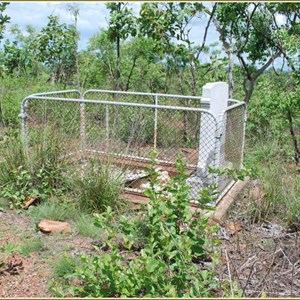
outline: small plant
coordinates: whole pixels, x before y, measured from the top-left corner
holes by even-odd
[[[77,232],[83,236],[94,238],[94,239],[99,238],[101,232],[98,227],[95,226],[93,222],[93,217],[90,216],[85,214],[81,214],[77,220],[75,225]]]
[[[55,221],[63,221],[76,218],[78,214],[78,211],[74,203],[66,202],[62,201],[61,199],[51,198],[47,202],[41,203],[37,206],[33,206],[29,207],[28,212],[29,215],[33,218],[35,222],[38,222],[43,219],[49,219]]]
[[[42,242],[41,238],[33,238],[29,239],[26,239],[20,246],[20,252],[21,254],[26,256],[33,252],[37,252],[43,250],[45,246],[44,245],[43,240]]]
[[[54,275],[56,278],[63,277],[66,275],[67,275],[74,272],[76,265],[76,260],[71,256],[67,254],[65,254],[63,255],[57,259],[53,260],[52,265]]]
[[[123,216],[120,221],[119,232],[111,225],[117,214],[109,207],[103,213],[95,215],[95,225],[99,227],[105,232],[107,239],[98,250],[106,252],[91,256],[86,255],[82,256],[80,265],[77,266],[73,274],[68,274],[64,278],[69,280],[69,290],[74,296],[87,297],[206,297],[213,296],[217,285],[214,279],[215,274],[213,268],[207,271],[201,267],[201,261],[211,260],[213,267],[217,262],[213,248],[217,241],[215,237],[216,227],[208,225],[208,216],[197,213],[191,214],[189,206],[189,188],[186,184],[185,166],[181,158],[177,162],[178,176],[174,178],[161,191],[155,188],[159,174],[153,166],[150,170],[151,179],[151,186],[145,193],[151,200],[141,213],[139,221],[135,218]],[[199,198],[199,207],[204,208],[211,208],[208,204],[215,201],[216,194],[215,187],[203,190]],[[144,232],[142,243],[137,232]],[[144,225],[141,230],[137,230],[142,221]],[[75,285],[72,282],[73,278],[79,284]]]
[[[107,163],[99,160],[100,159],[95,159],[90,162],[88,170],[86,175],[82,178],[77,178],[74,183],[74,189],[79,199],[79,203],[82,209],[88,211],[92,211],[103,212],[109,206],[116,208],[120,205],[120,201],[119,196],[122,190],[123,186],[121,178],[121,172],[117,170],[108,162]]]

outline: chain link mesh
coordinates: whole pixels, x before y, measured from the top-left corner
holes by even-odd
[[[149,179],[145,171],[150,164],[153,151],[158,150],[158,167],[163,174],[161,181],[165,183],[176,174],[176,161],[180,152],[187,167],[188,178],[187,182],[191,189],[190,195],[191,199],[196,199],[201,188],[211,183],[214,178],[207,172],[208,166],[218,167],[218,161],[221,167],[233,166],[239,168],[241,164],[243,147],[245,106],[234,107],[226,111],[224,117],[224,123],[217,124],[216,119],[209,111],[199,110],[200,102],[193,99],[183,99],[168,97],[160,97],[163,104],[174,104],[169,106],[154,105],[156,96],[129,94],[121,95],[91,91],[85,94],[85,99],[81,99],[79,91],[61,92],[42,94],[27,98],[26,118],[27,141],[29,145],[35,142],[36,135],[46,131],[60,137],[64,146],[62,157],[79,155],[82,160],[82,155],[87,159],[97,154],[103,160],[108,159],[113,161],[124,173],[126,186],[133,191],[142,192],[149,186]],[[227,178],[217,178],[221,191],[228,183]],[[223,129],[223,133],[218,140],[220,125]],[[113,101],[118,103],[108,103]]]
[[[64,153],[61,155],[72,153],[79,150],[80,144],[80,103],[59,101],[52,101],[42,96],[41,98],[29,99],[27,103],[27,113],[26,128],[28,133],[27,136],[27,143],[29,147],[34,143],[36,143],[37,138],[43,135],[47,138],[52,137],[59,139],[64,146]]]
[[[237,106],[230,107],[225,111],[222,122],[223,130],[220,143],[220,158],[219,165],[221,169],[225,168],[229,168],[240,169],[242,165],[244,141],[245,122],[246,108],[245,104],[241,104]],[[219,190],[222,191],[232,180],[223,176],[218,177],[218,182]]]

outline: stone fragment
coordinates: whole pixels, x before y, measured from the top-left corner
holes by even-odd
[[[62,222],[47,220],[42,220],[38,225],[39,228],[41,232],[49,234],[62,233],[70,233],[72,232],[70,224],[66,222]]]

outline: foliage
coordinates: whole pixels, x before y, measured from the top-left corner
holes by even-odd
[[[6,25],[10,20],[10,17],[6,15],[3,14],[3,13],[5,10],[7,5],[9,5],[9,3],[5,2],[0,2],[0,41],[1,41],[3,37],[3,33]]]
[[[247,127],[249,134],[257,139],[265,137],[274,138],[281,144],[282,150],[286,152],[285,159],[290,161],[292,157],[296,163],[299,163],[300,157],[300,149],[299,145],[300,141],[300,133],[297,129],[300,123],[300,91],[294,78],[284,73],[277,74],[275,73],[270,73],[258,83],[260,91],[264,96],[253,100],[254,103],[249,105],[248,110],[248,123]]]
[[[243,85],[245,93],[245,101],[249,102],[252,96],[257,79],[280,57],[285,60],[293,71],[297,71],[292,61],[296,53],[292,49],[290,41],[299,38],[299,30],[297,24],[297,20],[299,23],[299,4],[293,5],[286,4],[249,3],[223,3],[218,4],[215,15],[214,22],[219,33],[223,46],[230,45],[232,53],[236,55],[244,72],[244,78]],[[277,17],[285,16],[283,24],[278,24]]]
[[[32,197],[42,200],[46,200],[51,195],[61,195],[64,189],[63,185],[66,181],[63,179],[62,174],[63,166],[60,162],[57,155],[60,151],[60,147],[60,143],[56,137],[52,137],[48,141],[44,137],[39,140],[39,144],[35,145],[31,152],[27,154],[25,149],[19,137],[13,137],[6,142],[7,144],[2,151],[3,162],[0,165],[0,171],[1,196],[10,200],[12,206],[22,207],[24,201]]]
[[[125,40],[130,35],[134,37],[137,31],[135,19],[133,15],[132,10],[128,7],[129,3],[115,2],[117,3],[107,3],[106,6],[109,11],[110,15],[109,26],[107,32],[108,39],[112,42],[116,42],[116,65],[114,77],[115,83],[115,87],[114,89],[118,90],[122,87],[120,86],[121,68],[121,40]]]
[[[51,70],[52,74],[51,81],[52,83],[61,82],[68,82],[76,70],[75,68],[77,45],[77,35],[74,26],[69,26],[64,23],[60,24],[59,22],[59,18],[52,15],[48,17],[49,21],[46,27],[42,28],[41,32],[37,36],[33,44],[34,49],[36,50],[36,56],[39,61],[46,64]]]
[[[27,72],[32,70],[31,75],[37,75],[39,67],[36,61],[33,53],[32,44],[36,36],[36,30],[31,26],[27,24],[25,33],[16,25],[12,25],[9,30],[14,38],[13,42],[7,39],[5,42],[3,52],[2,62],[7,74],[15,74],[17,77]]]
[[[121,233],[116,244],[116,233],[110,223],[116,215],[109,206],[105,212],[96,215],[95,224],[106,232],[108,238],[99,249],[107,253],[92,256],[84,255],[80,264],[73,273],[64,277],[79,280],[80,284],[70,288],[74,296],[101,297],[188,297],[212,296],[216,284],[214,280],[214,271],[202,269],[200,261],[212,259],[214,266],[217,262],[211,247],[216,243],[214,235],[216,229],[208,224],[208,217],[197,213],[191,214],[189,207],[189,188],[185,183],[186,176],[184,163],[179,158],[177,165],[179,175],[171,180],[170,184],[166,185],[163,190],[156,190],[157,179],[159,175],[153,166],[149,171],[152,178],[151,188],[146,191],[146,195],[150,197],[150,201],[140,217],[143,221],[144,233],[142,247],[137,250],[136,230],[138,224],[131,218],[122,218],[120,222]],[[199,207],[206,208],[209,203],[215,200],[216,194],[213,187],[209,189],[205,189],[199,197]],[[126,250],[121,252],[120,247]]]
[[[217,169],[210,167],[209,168],[209,173],[211,174],[215,174],[218,176],[225,176],[235,181],[239,180],[244,181],[246,177],[250,177],[253,176],[253,171],[250,169],[246,169],[244,168],[239,170],[237,169],[231,168],[221,169]]]

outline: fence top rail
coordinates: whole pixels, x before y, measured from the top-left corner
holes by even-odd
[[[50,92],[36,93],[29,96],[45,96],[50,95],[61,94],[72,93],[76,93],[80,95],[81,95],[81,92],[78,90],[61,90],[57,91],[52,91]]]
[[[246,103],[242,101],[236,101],[238,100],[229,99],[231,102],[232,100],[235,102],[235,104],[229,106],[223,111],[226,112],[236,108],[237,107],[241,106],[245,106],[246,108]]]
[[[187,99],[200,100],[204,103],[210,104],[208,100],[204,100],[201,96],[193,96],[179,95],[171,94],[151,93],[137,92],[119,91],[107,90],[95,89],[92,89],[88,90],[83,93],[83,97],[88,93],[98,92],[101,93],[120,94],[129,95],[136,95],[147,96],[151,96],[156,97],[154,96],[161,97],[178,98]]]
[[[216,117],[213,113],[208,110],[200,108],[195,108],[176,106],[167,106],[152,104],[133,103],[125,102],[106,101],[100,100],[91,100],[81,99],[71,98],[49,97],[45,97],[43,96],[41,97],[37,95],[30,95],[23,100],[22,104],[22,108],[25,108],[27,106],[27,102],[31,100],[42,100],[62,102],[69,102],[93,104],[99,104],[115,106],[139,107],[143,108],[156,109],[162,109],[171,110],[184,111],[199,112],[203,112],[211,115],[214,119],[216,122]]]
[[[229,98],[228,101],[229,102],[236,103],[240,103],[244,101],[241,101]]]

